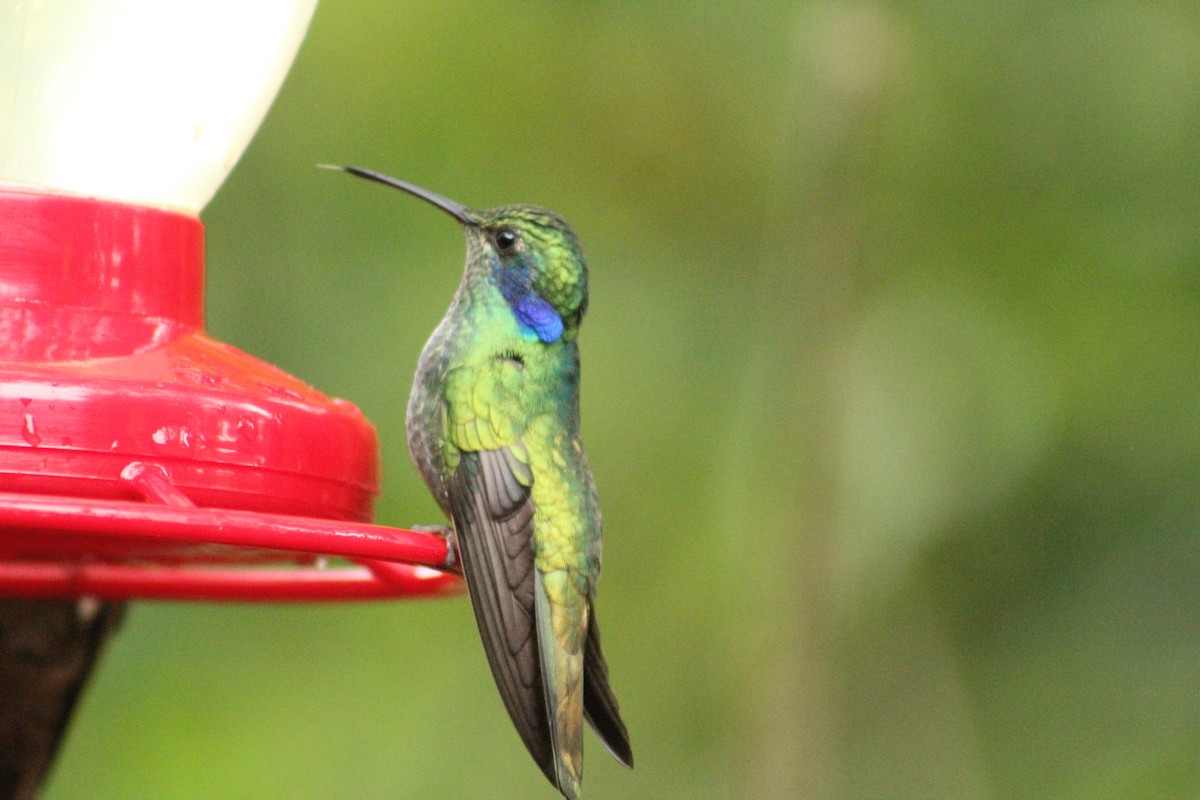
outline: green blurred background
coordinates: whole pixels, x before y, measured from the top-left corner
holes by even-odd
[[[362,407],[380,429],[386,477],[377,519],[396,526],[440,521],[405,452],[403,413],[415,360],[460,279],[463,238],[446,217],[399,193],[312,168],[325,161],[373,166],[476,206],[532,201],[560,210],[582,235],[592,266],[592,309],[583,333],[584,432],[606,512],[606,568],[599,601],[609,659],[639,763],[628,773],[588,739],[587,798],[1197,798],[1200,787],[1200,5],[1182,2],[889,2],[324,2],[277,103],[242,162],[206,212],[212,333]],[[483,657],[466,600],[286,607],[137,604],[91,685],[46,794],[47,798],[550,798],[554,795],[511,730]]]

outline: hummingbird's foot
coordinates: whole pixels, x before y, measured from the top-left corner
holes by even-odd
[[[452,526],[444,525],[415,525],[410,528],[413,532],[432,534],[444,540],[447,545],[447,556],[445,561],[439,568],[443,570],[461,575],[462,571],[456,536]]]

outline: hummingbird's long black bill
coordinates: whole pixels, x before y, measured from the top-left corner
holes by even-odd
[[[322,168],[340,170],[359,177],[375,181],[402,190],[423,200],[441,209],[457,219],[464,224],[476,226],[477,222],[468,208],[443,196],[415,185],[369,169],[359,167],[318,164]]]

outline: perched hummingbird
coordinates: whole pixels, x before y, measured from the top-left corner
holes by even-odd
[[[578,330],[587,305],[587,272],[580,242],[561,216],[536,206],[518,204],[478,212],[432,192],[367,169],[342,166],[345,172],[395,187],[431,203],[458,220],[467,236],[467,255],[463,278],[449,309],[421,353],[407,412],[408,445],[413,461],[452,524],[478,626],[496,683],[512,720],[534,760],[564,796],[573,800],[580,795],[584,717],[619,762],[632,767],[632,749],[608,677],[593,600],[601,565],[601,520],[595,487],[580,440]]]

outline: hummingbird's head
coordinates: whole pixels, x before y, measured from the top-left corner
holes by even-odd
[[[515,205],[472,213],[473,223],[464,223],[467,234],[486,255],[488,275],[509,305],[521,326],[545,342],[575,338],[587,304],[587,269],[580,242],[562,216],[543,208],[529,205]]]
[[[554,212],[533,205],[516,205],[476,211],[428,190],[374,171],[357,167],[331,167],[403,190],[436,206],[457,219],[463,225],[468,241],[467,271],[492,283],[507,303],[523,330],[544,342],[574,340],[587,305],[587,270],[580,242],[567,222]]]

